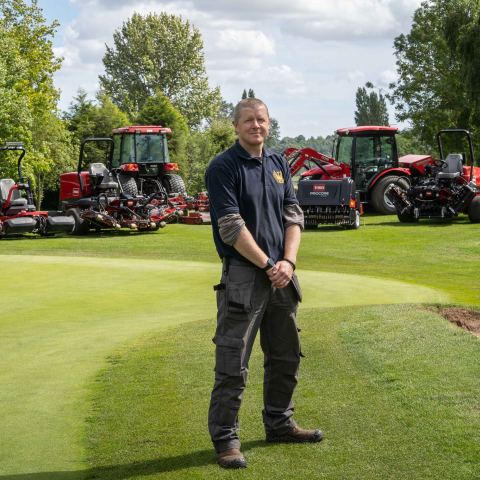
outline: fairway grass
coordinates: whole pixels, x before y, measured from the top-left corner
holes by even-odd
[[[82,257],[9,255],[1,257],[2,273],[2,312],[0,327],[0,427],[1,436],[0,471],[3,475],[37,472],[72,471],[75,476],[85,466],[84,421],[90,410],[91,384],[97,371],[105,366],[106,357],[118,346],[138,335],[187,322],[215,317],[214,293],[212,287],[220,278],[220,264],[181,261]],[[422,286],[361,276],[299,270],[298,275],[305,294],[304,308],[332,307],[347,304],[359,304],[411,302],[446,302],[451,300],[446,293]],[[179,353],[178,362],[185,357]]]
[[[248,469],[240,472],[225,471],[219,467],[208,435],[207,416],[211,388],[213,384],[214,346],[211,341],[215,326],[210,322],[201,322],[146,336],[118,350],[110,360],[110,367],[98,377],[94,390],[94,411],[88,422],[88,437],[92,467],[87,473],[96,479],[204,479],[208,478],[281,479],[433,479],[472,480],[480,477],[480,411],[478,407],[480,399],[479,340],[434,313],[411,305],[352,307],[306,310],[299,314],[302,348],[306,355],[301,364],[299,384],[295,396],[295,420],[305,428],[322,428],[325,438],[319,445],[272,445],[265,442],[261,417],[263,373],[263,356],[257,342],[251,358],[248,383],[240,416],[242,449],[249,463]]]

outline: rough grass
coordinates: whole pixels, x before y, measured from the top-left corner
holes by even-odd
[[[480,409],[479,340],[433,312],[412,306],[354,307],[303,311],[299,318],[303,348],[306,354],[301,366],[301,379],[295,397],[297,422],[304,427],[321,427],[325,435],[324,441],[315,445],[271,445],[265,443],[261,418],[262,400],[262,355],[257,343],[250,365],[250,376],[240,417],[242,447],[250,467],[242,472],[225,471],[218,467],[206,426],[209,396],[213,381],[214,347],[210,340],[214,329],[213,322],[202,322],[148,336],[118,351],[110,360],[110,367],[99,377],[95,387],[94,413],[88,420],[91,476],[98,479],[245,478],[414,479],[475,479],[480,475]]]

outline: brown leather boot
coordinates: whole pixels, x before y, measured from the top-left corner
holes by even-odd
[[[323,435],[321,431],[317,429],[315,430],[304,430],[297,426],[286,433],[280,436],[276,436],[273,432],[266,435],[266,442],[291,443],[314,443],[319,442],[323,439]]]
[[[247,467],[247,463],[243,455],[239,449],[233,448],[217,453],[217,456],[220,466],[227,469],[232,469],[245,468]]]

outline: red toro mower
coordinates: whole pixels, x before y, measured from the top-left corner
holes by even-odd
[[[393,182],[405,189],[409,186],[410,170],[400,165],[395,136],[398,132],[398,128],[378,126],[360,126],[352,128],[344,128],[336,131],[337,139],[334,149],[334,159],[308,148],[300,150],[290,149],[286,150],[295,174],[303,168],[308,170],[301,174],[301,180],[320,180],[324,181],[339,180],[343,178],[351,178],[355,183],[356,190],[359,195],[361,203],[371,203],[377,211],[384,214],[396,214],[396,208],[385,193],[389,185]]]
[[[17,182],[9,178],[0,179],[0,238],[12,235],[20,235],[30,233],[38,234],[44,236],[64,232],[70,233],[74,227],[74,222],[72,218],[58,217],[52,217],[46,212],[37,212],[33,203],[30,179],[22,175],[21,166],[21,162],[25,155],[25,148],[18,142],[9,142],[6,147],[0,148],[0,151],[17,151],[21,152],[17,165],[19,178]],[[25,192],[26,197],[22,197],[21,191]]]
[[[132,194],[135,190],[136,182],[133,177],[125,177],[120,181],[123,170],[118,168],[110,172],[103,163],[94,163],[90,165],[88,171],[82,171],[85,145],[88,142],[106,142],[110,144],[108,164],[112,165],[113,146],[114,140],[107,138],[90,138],[83,141],[81,145],[77,172],[66,173],[61,175],[60,189],[60,207],[67,217],[72,217],[76,225],[71,233],[75,235],[87,235],[91,228],[102,229],[118,229],[122,228],[137,229],[141,231],[154,231],[164,227],[168,222],[184,214],[181,210],[168,202],[167,194],[163,191],[157,191],[146,195]]]
[[[408,167],[411,175],[411,185],[405,190],[392,183],[388,188],[386,194],[396,208],[398,217],[401,222],[416,222],[420,219],[429,218],[451,218],[456,216],[460,213],[468,213],[469,218],[472,223],[480,223],[480,168],[474,167],[475,162],[471,136],[468,131],[459,129],[453,130],[443,130],[438,133],[437,138],[439,149],[440,159],[436,160],[432,156],[410,155],[400,158],[401,162]],[[466,135],[469,143],[471,166],[467,168],[466,161],[466,154],[450,154],[444,160],[441,135]]]

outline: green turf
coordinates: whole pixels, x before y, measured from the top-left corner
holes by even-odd
[[[302,345],[306,358],[302,360],[299,385],[295,396],[297,421],[302,426],[323,428],[325,440],[317,445],[270,445],[265,443],[261,417],[263,357],[257,343],[252,356],[249,378],[240,417],[242,447],[250,467],[242,472],[223,471],[217,464],[206,426],[209,396],[213,381],[214,347],[210,340],[215,327],[208,321],[147,336],[120,350],[110,359],[110,366],[99,378],[94,390],[94,412],[88,420],[92,468],[89,473],[97,479],[250,478],[278,479],[289,478],[370,479],[472,479],[480,477],[480,408],[479,341],[431,311],[421,310],[414,306],[399,305],[306,310],[299,315]]]
[[[0,427],[3,442],[0,451],[0,472],[7,473],[80,469],[84,455],[83,433],[84,419],[89,410],[89,383],[95,374],[104,364],[106,355],[120,344],[140,334],[168,326],[215,316],[213,285],[219,281],[220,265],[209,263],[110,258],[19,256],[2,256],[2,297],[11,300],[3,303],[0,331]],[[429,288],[359,276],[308,271],[298,271],[305,293],[305,307],[336,306],[348,303],[366,304],[377,303],[448,301],[448,295]],[[20,298],[21,304],[13,300]]]
[[[320,227],[315,231],[304,231],[298,259],[299,268],[370,276],[419,283],[435,288],[440,288],[454,296],[456,301],[478,305],[480,297],[480,276],[475,273],[480,270],[480,225],[470,223],[467,217],[462,215],[454,220],[425,220],[415,224],[400,224],[395,216],[385,216],[370,214],[362,216],[365,225],[354,231],[332,226]],[[88,237],[72,237],[4,239],[0,242],[0,253],[17,254],[80,256],[97,256],[127,258],[168,259],[210,262],[215,263],[219,258],[214,250],[210,226],[169,225],[155,234],[140,234],[128,231],[93,233]]]

